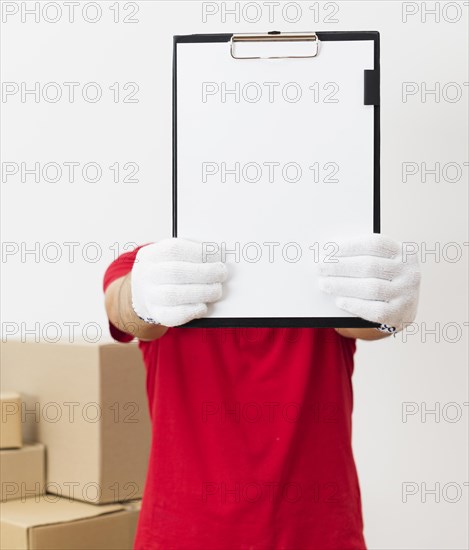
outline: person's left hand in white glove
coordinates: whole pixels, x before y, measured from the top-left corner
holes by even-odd
[[[416,315],[419,295],[420,273],[417,256],[413,254],[402,258],[402,244],[380,234],[373,234],[361,237],[355,237],[338,243],[338,252],[328,261],[319,263],[319,286],[322,291],[336,296],[335,303],[340,309],[369,321],[379,323],[382,329],[391,332],[402,330],[404,324],[413,322]]]

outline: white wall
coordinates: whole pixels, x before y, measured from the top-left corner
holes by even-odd
[[[1,45],[2,78],[4,82],[59,83],[65,94],[64,82],[79,82],[77,101],[50,103],[27,96],[23,103],[18,94],[2,98],[2,163],[67,162],[97,162],[103,169],[103,177],[94,184],[79,177],[71,184],[66,173],[58,183],[21,181],[18,176],[2,177],[2,240],[7,243],[2,260],[3,281],[1,298],[3,339],[35,337],[25,332],[35,327],[51,340],[57,327],[67,339],[69,323],[77,323],[74,336],[81,337],[87,323],[100,324],[107,339],[101,288],[102,273],[114,256],[115,244],[142,243],[171,235],[171,64],[172,34],[280,30],[380,30],[382,43],[382,231],[399,240],[419,243],[420,251],[440,246],[439,256],[422,255],[423,280],[419,315],[413,331],[379,343],[359,343],[356,361],[355,386],[355,447],[363,494],[367,541],[370,549],[460,549],[468,547],[466,520],[468,502],[467,446],[468,394],[467,390],[468,300],[466,284],[468,261],[467,206],[468,156],[467,112],[468,86],[467,32],[468,2],[302,2],[290,5],[284,17],[276,6],[272,22],[265,2],[252,3],[236,23],[234,15],[222,14],[223,5],[232,8],[234,3],[165,2],[145,1],[138,3],[137,23],[113,22],[112,2],[101,2],[101,19],[94,24],[84,21],[81,2],[72,24],[61,1],[62,18],[55,23],[46,22],[56,16],[53,6],[36,24],[30,14],[22,24],[20,13],[7,16],[6,10],[32,6],[33,2],[4,2]],[[418,174],[402,182],[402,162],[456,164],[463,172],[459,181],[449,182],[456,170],[444,173],[438,184],[430,174],[424,183]],[[133,162],[139,164],[138,183],[113,183],[108,166]],[[127,82],[139,83],[138,103],[115,103],[109,86],[118,81],[120,89]],[[402,82],[415,82],[419,91],[440,82],[441,93],[423,101],[419,92],[402,102]],[[98,82],[104,92],[101,100],[93,104],[80,99],[84,83]],[[131,16],[133,3],[121,3],[119,17]],[[40,257],[21,257],[21,251],[36,246]],[[70,261],[66,242],[77,242],[74,261]],[[89,261],[95,252],[94,241],[103,257],[97,262]],[[55,263],[45,260],[43,254],[51,260],[58,249],[63,256]],[[301,16],[297,23],[289,23],[299,7]],[[219,10],[203,21],[203,10]],[[403,487],[417,494],[402,498]],[[251,22],[259,9],[263,17],[256,23]],[[439,22],[428,11],[437,7]],[[441,407],[435,415],[420,412]],[[96,17],[91,5],[87,18]],[[439,500],[430,493],[436,486]],[[327,14],[338,22],[325,22]],[[411,412],[403,421],[403,408]],[[436,327],[437,335],[424,333]],[[452,100],[458,90],[462,98]],[[87,338],[95,336],[91,326]]]

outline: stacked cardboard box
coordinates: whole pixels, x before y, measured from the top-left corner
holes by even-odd
[[[39,443],[23,445],[21,449],[14,449],[0,450],[0,477],[1,499],[2,503],[15,499],[43,495],[45,488],[45,446]]]
[[[0,420],[0,449],[19,448],[22,446],[21,417],[21,402],[20,395],[16,392],[2,392],[0,395],[0,405],[1,409]]]
[[[0,548],[7,550],[81,550],[85,549],[102,550],[126,550],[132,548],[139,510],[138,506],[125,506],[121,504],[92,505],[78,501],[44,495],[39,498],[32,498],[10,501],[2,510],[0,526]]]
[[[9,342],[1,346],[2,374],[2,388],[13,390],[2,397],[2,448],[0,452],[2,509],[2,548],[35,549],[131,549],[139,511],[139,504],[145,481],[151,431],[145,389],[145,370],[137,345],[101,344],[29,344]]]
[[[21,412],[22,404],[20,394],[16,392],[6,392],[0,394],[0,494],[2,503],[19,497],[23,494],[38,496],[43,493],[45,479],[45,461],[44,446],[40,444],[30,445],[23,445],[22,435]]]

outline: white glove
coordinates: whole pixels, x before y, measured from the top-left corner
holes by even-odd
[[[338,243],[338,251],[335,255],[338,261],[333,262],[334,258],[329,259],[329,263],[322,262],[319,267],[319,288],[325,292],[336,296],[336,305],[343,310],[367,320],[385,325],[383,328],[390,328],[390,332],[402,330],[403,324],[414,321],[417,309],[420,283],[420,273],[417,256],[414,254],[404,259],[402,255],[402,245],[380,234],[373,234],[361,237],[357,237]]]
[[[131,275],[132,306],[136,314],[144,321],[169,327],[179,326],[197,318],[203,317],[207,312],[207,303],[217,301],[222,295],[222,282],[227,278],[227,269],[224,263],[216,261],[217,257],[203,258],[203,247],[202,243],[176,238],[170,238],[143,247],[138,251]]]

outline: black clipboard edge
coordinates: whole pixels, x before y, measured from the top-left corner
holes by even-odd
[[[323,318],[305,317],[275,318],[271,317],[265,318],[227,318],[220,317],[216,318],[206,318],[196,319],[183,325],[183,327],[192,328],[297,328],[377,328],[379,324],[371,322],[355,317],[327,317]]]
[[[319,318],[315,317],[271,318],[219,318],[196,319],[187,323],[182,327],[193,328],[282,328],[376,328],[381,324],[354,317],[331,317]],[[177,44],[182,43],[213,43],[228,42],[234,33],[206,34],[178,35],[173,36],[173,79],[172,102],[173,106],[172,127],[172,149],[173,153],[172,172],[172,212],[173,216],[172,233],[173,237],[177,237]],[[374,135],[373,172],[374,176],[373,195],[373,233],[380,233],[381,227],[380,204],[380,107],[379,103],[373,106],[374,110]],[[374,40],[374,69],[377,73],[378,83],[380,79],[380,33],[376,31],[317,31],[317,35],[320,41],[347,41]]]
[[[379,41],[379,31],[316,31],[319,41],[347,41],[370,40]],[[210,33],[208,34],[174,35],[174,44],[181,43],[199,43],[222,42],[227,42],[230,40],[234,33]]]

